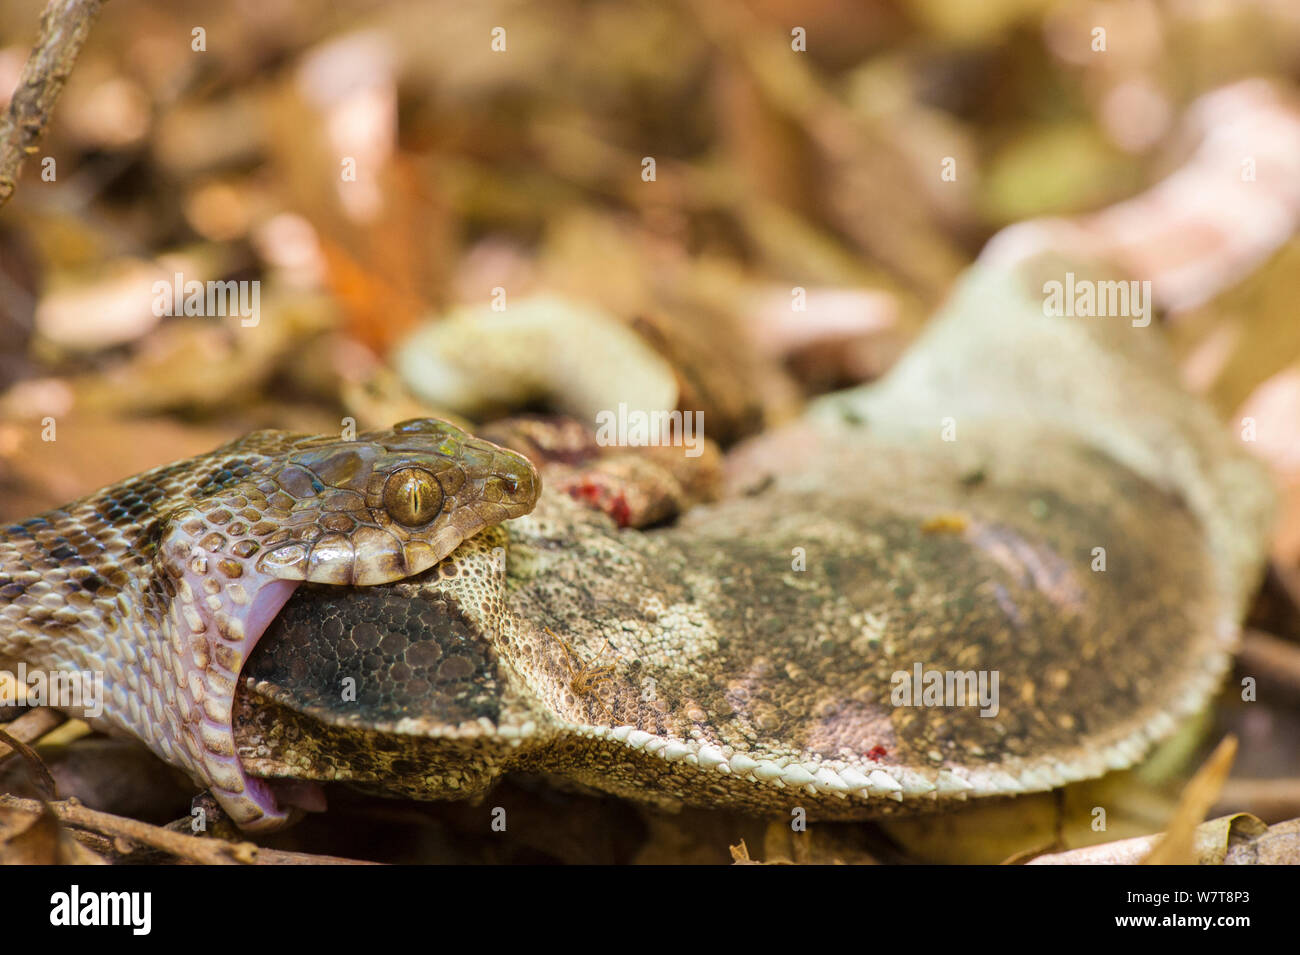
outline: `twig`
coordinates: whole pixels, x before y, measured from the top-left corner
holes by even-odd
[[[82,829],[154,848],[186,861],[205,864],[245,864],[257,862],[257,847],[249,843],[231,843],[220,840],[185,835],[135,820],[89,809],[72,800],[47,803],[61,822],[73,830],[74,837]],[[0,793],[0,806],[31,812],[41,812],[41,802]]]
[[[0,729],[0,741],[22,757],[34,782],[40,790],[45,799],[57,799],[57,786],[46,765],[37,753],[25,742]]]
[[[0,206],[4,205],[13,194],[20,169],[27,156],[35,152],[49,119],[50,114],[75,63],[78,54],[102,5],[103,0],[49,0],[41,19],[40,34],[23,71],[0,127]]]
[[[107,837],[118,843],[133,843],[159,850],[183,862],[202,864],[269,864],[273,865],[316,864],[374,864],[362,860],[262,848],[248,842],[231,842],[219,839],[191,836],[135,820],[88,808],[73,800],[46,803],[77,840],[103,853],[103,839]],[[39,801],[0,793],[0,807],[31,813],[41,813],[43,804]]]
[[[1238,657],[1238,665],[1244,673],[1258,674],[1261,682],[1267,682],[1300,693],[1300,645],[1257,630],[1246,630]]]
[[[25,743],[34,743],[51,731],[66,722],[67,717],[59,711],[44,707],[39,707],[22,714],[11,722],[0,724],[6,732]],[[8,754],[4,748],[0,746],[0,762]]]
[[[1231,779],[1226,783],[1212,812],[1213,815],[1224,815],[1236,812],[1249,812],[1270,823],[1300,817],[1300,779],[1294,778],[1243,778]]]

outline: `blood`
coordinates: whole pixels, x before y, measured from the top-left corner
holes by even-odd
[[[866,756],[874,761],[878,761],[889,753],[885,746],[880,744],[876,744],[867,752]]]
[[[631,511],[624,494],[620,492],[613,499],[610,503],[607,512],[613,518],[620,528],[624,528],[630,525],[631,519]]]
[[[566,490],[571,497],[596,508],[609,515],[620,528],[628,527],[632,520],[632,512],[624,491],[612,492],[609,488],[589,479],[585,479],[569,486]]]

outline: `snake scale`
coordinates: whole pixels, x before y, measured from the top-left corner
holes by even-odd
[[[160,467],[2,530],[0,555],[0,665],[103,673],[103,722],[142,739],[152,751],[207,786],[230,816],[245,829],[271,828],[284,822],[288,813],[266,782],[248,776],[236,754],[231,722],[236,684],[245,659],[299,584],[368,585],[393,581],[429,569],[479,530],[530,511],[541,487],[527,459],[433,419],[417,419],[348,439],[258,431],[202,456]]]

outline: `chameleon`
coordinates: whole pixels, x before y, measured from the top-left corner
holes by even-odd
[[[1067,264],[1048,253],[1013,268],[974,269],[924,335],[883,381],[816,399],[801,418],[730,450],[725,493],[658,526],[626,527],[548,483],[530,514],[473,537],[425,573],[369,588],[303,586],[287,604],[250,661],[236,697],[235,739],[242,762],[255,775],[350,784],[377,793],[430,800],[480,798],[506,773],[521,772],[666,808],[691,805],[845,820],[913,813],[1055,788],[1131,766],[1208,703],[1225,675],[1265,555],[1275,497],[1265,472],[1203,404],[1183,391],[1154,326],[1043,314],[1040,289]],[[933,673],[943,678],[933,699],[922,689]],[[350,677],[356,697],[338,692]]]

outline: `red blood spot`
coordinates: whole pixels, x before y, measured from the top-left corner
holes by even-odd
[[[620,528],[624,528],[628,526],[631,520],[631,515],[630,508],[627,502],[624,494],[620,491],[610,503],[607,512]]]
[[[876,744],[867,752],[866,756],[874,761],[877,761],[888,754],[887,748],[880,744]]]
[[[625,492],[610,487],[603,482],[589,478],[580,478],[565,488],[570,497],[605,513],[613,519],[620,528],[631,526],[633,516],[631,507],[627,500]]]
[[[575,499],[593,505],[599,505],[602,495],[601,488],[593,482],[585,480],[567,488],[568,494]]]

